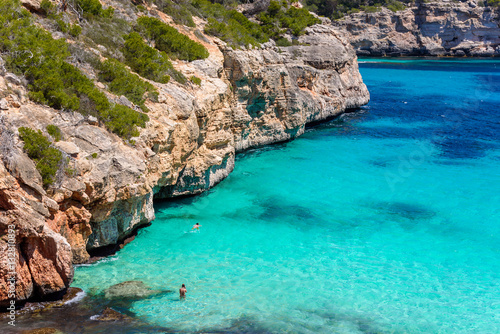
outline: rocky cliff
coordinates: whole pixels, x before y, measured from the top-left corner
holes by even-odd
[[[348,38],[358,54],[362,56],[468,56],[481,57],[500,56],[500,9],[496,8],[480,6],[476,0],[458,2],[442,1],[418,1],[412,6],[404,10],[395,13],[385,8],[375,13],[367,13],[363,12],[352,14],[334,23],[347,31]]]
[[[338,29],[328,25],[316,25],[306,29],[297,46],[277,47],[272,41],[257,49],[234,50],[217,38],[193,33],[194,29],[180,29],[205,46],[211,54],[208,58],[191,62],[177,61],[175,67],[187,76],[194,75],[202,80],[200,86],[190,83],[183,85],[173,81],[166,84],[153,83],[159,92],[158,102],[146,101],[150,120],[132,145],[106,130],[92,117],[54,109],[28,101],[24,80],[2,69],[0,73],[1,110],[0,123],[0,231],[0,252],[4,260],[12,250],[8,242],[9,225],[15,232],[16,299],[20,301],[30,298],[48,298],[66,289],[72,280],[72,263],[83,263],[89,259],[88,250],[115,244],[129,235],[138,227],[154,220],[153,199],[198,194],[212,187],[226,177],[234,168],[235,155],[238,151],[291,139],[302,134],[307,123],[323,120],[368,103],[369,95],[359,73],[355,52]],[[19,139],[18,128],[24,126],[45,131],[48,124],[58,125],[62,132],[62,140],[53,143],[65,156],[70,173],[59,173],[54,184],[46,189],[42,188],[42,180],[34,164],[23,151],[23,142]],[[3,265],[0,274],[0,301],[4,307],[8,300],[9,270]],[[203,27],[204,22],[197,19],[197,25]],[[164,21],[170,19],[162,14]]]

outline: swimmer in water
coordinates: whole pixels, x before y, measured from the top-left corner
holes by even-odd
[[[192,228],[192,230],[199,230],[199,226],[200,227],[202,226],[198,223],[196,223]]]
[[[187,290],[184,283],[183,285],[182,283],[182,287],[179,290],[181,300],[183,298],[185,298],[185,293],[186,295]]]

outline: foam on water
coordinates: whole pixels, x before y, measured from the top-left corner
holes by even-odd
[[[79,291],[73,298],[69,300],[64,303],[66,305],[68,305],[80,302],[86,295],[85,291]]]
[[[141,280],[154,289],[177,289],[185,282],[188,292],[185,301],[169,294],[134,302],[131,310],[141,319],[176,332],[317,333],[500,333],[500,205],[499,147],[500,119],[498,112],[500,82],[499,63],[491,61],[407,61],[403,65],[389,62],[361,64],[361,71],[372,95],[372,102],[361,111],[309,130],[299,140],[239,155],[234,172],[216,188],[198,197],[156,204],[157,219],[120,252],[117,259],[77,268],[74,285],[95,293],[122,281]],[[187,233],[197,221],[202,225],[198,233]]]

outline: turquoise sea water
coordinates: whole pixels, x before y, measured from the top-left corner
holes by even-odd
[[[500,61],[415,60],[379,62],[371,61],[360,64],[363,77],[370,90],[372,101],[359,111],[311,129],[295,141],[245,153],[238,157],[235,171],[214,189],[198,197],[156,204],[156,219],[151,226],[141,230],[135,240],[114,256],[93,265],[78,267],[73,285],[95,294],[121,281],[140,280],[153,288],[177,290],[183,282],[188,287],[187,299],[180,301],[177,293],[169,293],[132,303],[129,310],[148,323],[168,328],[173,332],[273,333],[500,333],[500,69]],[[199,232],[190,232],[196,221],[202,225]]]

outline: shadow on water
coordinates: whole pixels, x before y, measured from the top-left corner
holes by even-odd
[[[400,202],[377,202],[379,203],[370,204],[370,207],[374,209],[387,215],[396,216],[409,220],[415,221],[420,220],[427,220],[433,218],[436,214],[436,212],[422,205],[414,203]]]
[[[277,220],[282,221],[284,220],[297,222],[306,221],[317,221],[320,219],[314,215],[311,210],[301,205],[287,201],[277,197],[269,197],[262,199],[258,199],[254,201],[254,205],[262,208],[263,212],[258,217],[258,219],[268,221],[273,221]]]
[[[490,93],[500,93],[500,75],[494,75],[490,73],[491,74],[485,75],[487,74],[476,75],[476,79],[480,82],[479,83],[483,85],[485,90]],[[482,92],[483,96],[486,93]]]
[[[245,316],[245,315],[231,321],[231,325],[227,327],[223,328],[207,328],[195,333],[231,334],[269,334],[274,332],[259,324],[253,317]]]

